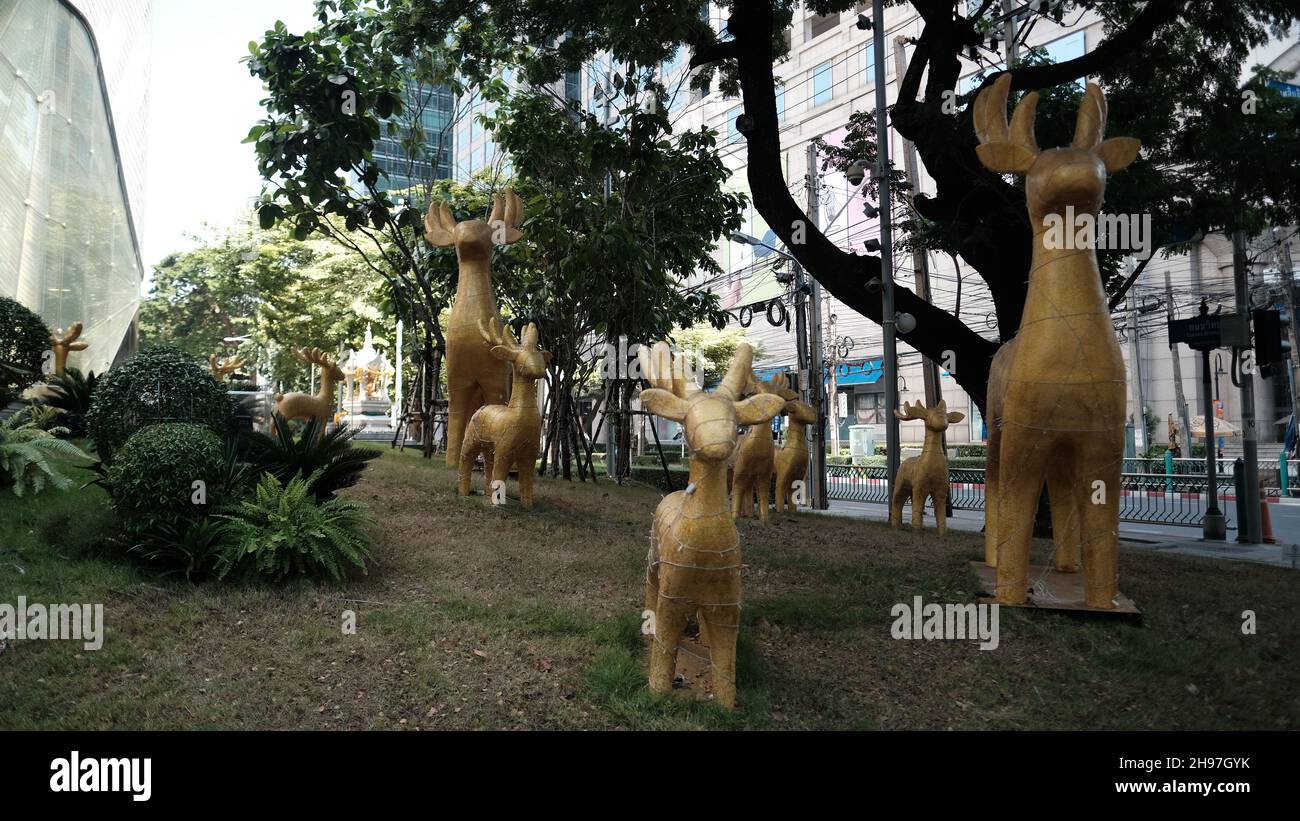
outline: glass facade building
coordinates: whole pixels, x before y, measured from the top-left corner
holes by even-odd
[[[382,189],[396,191],[424,185],[431,179],[444,179],[452,177],[453,151],[453,134],[450,125],[454,117],[455,99],[449,88],[432,87],[409,81],[404,93],[406,110],[400,116],[382,124],[380,139],[376,141],[372,153],[373,162],[388,176],[379,178]],[[424,134],[424,149],[417,157],[411,157],[402,143],[410,136],[407,126],[417,115]]]
[[[137,231],[143,205],[151,0],[0,0],[0,295],[13,297],[41,315],[53,330],[83,321],[88,350],[72,354],[69,365],[101,373],[134,344],[134,323],[144,273]]]

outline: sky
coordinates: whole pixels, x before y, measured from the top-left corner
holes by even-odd
[[[216,4],[197,3],[192,0],[153,0],[153,52],[145,197],[146,215],[142,241],[147,273],[167,254],[194,246],[184,235],[200,230],[204,222],[220,228],[234,223],[261,188],[251,145],[240,144],[261,113],[262,88],[239,60],[248,53],[249,40],[258,40],[279,18],[293,31],[303,31],[312,25],[313,0],[224,0]]]

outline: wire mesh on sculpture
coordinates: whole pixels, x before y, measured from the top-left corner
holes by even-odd
[[[335,406],[335,388],[344,377],[342,370],[320,348],[305,348],[293,350],[294,357],[303,363],[320,365],[320,386],[316,395],[301,393],[276,394],[274,411],[288,419],[316,419],[320,421],[322,432],[325,425],[332,420]]]
[[[804,402],[792,400],[786,402],[785,413],[790,417],[784,445],[775,455],[776,487],[776,512],[797,513],[794,483],[806,479],[809,451],[805,434],[806,426],[817,422],[816,410]]]
[[[523,237],[518,227],[523,218],[523,204],[515,193],[508,189],[503,193],[494,195],[491,216],[487,222],[477,219],[457,222],[446,202],[430,203],[425,220],[425,241],[436,247],[456,247],[459,275],[456,298],[451,310],[446,330],[447,385],[449,394],[447,466],[458,466],[465,427],[471,415],[484,404],[505,404],[509,370],[502,361],[493,357],[479,330],[479,322],[501,324],[501,319],[492,288],[490,264],[493,244],[511,244]]]
[[[763,523],[769,520],[769,494],[775,466],[775,448],[771,427],[767,425],[751,427],[738,443],[734,463],[732,494],[732,513],[737,518],[750,515],[756,493],[758,501],[758,517]],[[781,374],[768,381],[758,380],[751,371],[745,392],[750,395],[767,394],[780,397],[784,401],[794,400],[798,395],[787,387],[785,374]]]
[[[685,357],[674,358],[667,344],[659,341],[651,351],[640,349],[641,370],[652,386],[641,393],[642,405],[653,414],[682,423],[690,453],[690,482],[686,490],[667,495],[656,508],[647,570],[645,606],[652,630],[649,687],[658,694],[671,692],[679,645],[690,616],[697,616],[702,638],[710,650],[714,698],[724,707],[733,708],[735,701],[735,650],[740,614],[740,580],[741,554],[738,534],[727,505],[726,464],[737,444],[737,425],[762,425],[779,413],[785,403],[779,395],[761,394],[739,401],[751,376],[752,348],[742,342],[720,386],[710,395],[687,379]]]
[[[536,381],[545,376],[552,353],[538,349],[538,331],[535,324],[527,324],[521,335],[522,342],[516,342],[509,328],[498,322],[490,326],[481,322],[479,327],[482,338],[489,343],[492,357],[513,364],[513,381],[509,405],[489,404],[476,410],[466,427],[459,459],[458,493],[463,496],[469,495],[473,463],[481,453],[484,458],[485,491],[495,503],[503,502],[505,485],[512,465],[517,471],[522,505],[527,510],[533,506],[533,477],[540,439],[541,417],[537,402]],[[493,495],[499,486],[501,495]]]
[[[1035,510],[1045,480],[1050,494],[1057,570],[1078,571],[1082,557],[1086,605],[1097,608],[1112,609],[1117,592],[1117,541],[1126,402],[1125,367],[1111,321],[1094,250],[1048,240],[1048,228],[1067,212],[1094,215],[1101,209],[1107,174],[1122,170],[1136,158],[1140,145],[1134,138],[1103,139],[1107,107],[1100,87],[1089,83],[1078,112],[1072,145],[1040,151],[1032,130],[1038,95],[1025,94],[1009,123],[1005,112],[1012,75],[1006,73],[976,98],[973,113],[980,162],[993,172],[1024,175],[1029,216],[1034,236],[1029,286],[1017,337],[1002,346],[993,359],[988,386],[989,436],[986,475],[986,563],[997,566],[997,600],[1012,605],[1026,602],[1026,576]],[[1066,225],[1065,233],[1074,237],[1075,225]]]
[[[922,453],[903,462],[899,467],[890,505],[890,525],[897,528],[901,523],[902,509],[910,496],[912,504],[912,527],[917,530],[923,528],[923,516],[926,499],[932,500],[937,529],[940,536],[946,535],[947,500],[949,493],[949,475],[947,459],[942,446],[942,434],[951,424],[966,418],[961,412],[946,412],[946,402],[941,400],[934,408],[925,408],[920,402],[910,405],[905,402],[902,409],[893,411],[899,420],[924,420],[926,430]]]

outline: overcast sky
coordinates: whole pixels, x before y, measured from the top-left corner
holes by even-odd
[[[248,53],[249,40],[259,40],[278,18],[299,33],[312,25],[313,0],[226,0],[213,4],[182,0],[154,0],[153,45],[146,186],[146,220],[143,229],[143,251],[148,274],[166,254],[192,246],[183,237],[206,223],[221,227],[231,224],[261,189],[251,146],[240,143],[261,113],[262,88],[239,60]]]

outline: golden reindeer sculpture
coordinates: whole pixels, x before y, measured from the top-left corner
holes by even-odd
[[[219,382],[224,382],[229,375],[235,373],[244,367],[247,363],[243,358],[239,357],[229,358],[220,363],[216,354],[209,355],[209,365],[210,371],[214,378]]]
[[[481,453],[484,458],[485,493],[491,496],[495,482],[500,481],[503,492],[512,465],[517,471],[523,508],[531,509],[533,505],[533,476],[540,439],[541,417],[537,402],[536,381],[544,377],[552,354],[538,349],[538,329],[532,322],[523,329],[522,342],[516,342],[509,328],[498,322],[491,326],[480,321],[480,332],[494,357],[513,365],[512,389],[508,405],[488,404],[475,411],[466,427],[460,452],[458,493],[462,496],[469,495],[473,463]]]
[[[778,513],[785,512],[792,515],[797,514],[797,506],[793,498],[795,482],[806,479],[809,451],[805,434],[806,426],[817,422],[817,411],[808,404],[795,400],[786,401],[784,412],[790,417],[784,445],[775,454],[776,490],[775,506]]]
[[[741,401],[751,376],[752,348],[742,342],[720,386],[710,395],[686,378],[686,359],[680,355],[674,363],[668,344],[660,341],[649,352],[643,347],[639,353],[642,372],[653,386],[641,392],[641,404],[653,414],[682,423],[690,453],[689,487],[665,496],[656,509],[646,580],[645,614],[653,631],[649,680],[654,693],[671,692],[679,643],[690,616],[695,615],[711,654],[713,691],[717,702],[729,710],[735,704],[735,650],[740,617],[740,581],[741,553],[738,534],[727,504],[726,465],[737,445],[737,425],[761,426],[782,410],[784,402],[778,395],[762,393]]]
[[[505,404],[509,378],[507,365],[491,355],[491,347],[479,332],[479,322],[501,324],[501,319],[492,288],[490,264],[493,245],[514,243],[523,236],[518,227],[523,218],[523,204],[515,193],[508,189],[493,197],[493,207],[489,221],[474,219],[457,223],[446,202],[430,204],[424,223],[426,243],[438,247],[455,247],[458,261],[459,278],[456,298],[451,310],[446,333],[447,384],[449,393],[447,466],[458,466],[465,427],[471,415],[484,404]]]
[[[1008,125],[1006,106],[1012,75],[1004,74],[973,104],[978,158],[990,171],[1024,175],[1028,212],[1034,236],[1029,286],[1017,337],[1002,346],[993,359],[988,386],[988,448],[986,484],[986,562],[997,567],[997,600],[1014,605],[1027,600],[1026,577],[1033,518],[1044,480],[1049,488],[1058,570],[1077,570],[1082,556],[1087,606],[1112,609],[1117,591],[1117,538],[1126,410],[1125,367],[1111,321],[1094,250],[1047,239],[1048,226],[1065,213],[1096,216],[1103,199],[1107,174],[1126,168],[1138,155],[1139,140],[1123,137],[1103,140],[1107,109],[1100,87],[1089,83],[1079,110],[1071,145],[1040,151],[1033,132],[1037,94],[1025,94]],[[1073,237],[1076,226],[1068,225],[1063,233]]]
[[[961,421],[966,416],[959,412],[946,412],[946,402],[941,400],[934,408],[925,408],[920,402],[910,405],[905,402],[901,410],[895,410],[895,415],[901,420],[924,420],[926,430],[922,453],[903,462],[899,467],[890,505],[890,525],[897,528],[901,523],[902,509],[910,495],[912,505],[912,528],[920,530],[923,526],[923,516],[926,499],[932,500],[937,529],[940,536],[946,535],[947,500],[949,495],[949,475],[947,459],[942,446],[942,434],[950,424]]]
[[[86,350],[89,344],[84,341],[78,341],[83,331],[83,323],[79,321],[73,323],[64,334],[60,335],[56,333],[50,335],[51,348],[54,355],[54,367],[53,376],[63,376],[66,371],[67,360],[69,352]]]
[[[303,363],[320,365],[320,386],[316,395],[302,393],[276,394],[274,411],[289,419],[319,419],[322,429],[333,418],[335,401],[335,388],[345,377],[339,366],[318,348],[294,349],[294,357]]]
[[[734,461],[732,493],[732,513],[737,518],[750,515],[755,491],[758,498],[758,517],[762,523],[769,520],[768,502],[775,462],[775,446],[770,426],[752,426],[739,441]],[[750,373],[746,393],[751,395],[766,394],[780,397],[783,402],[795,399],[798,394],[788,388],[785,374],[780,374],[768,381],[759,380]]]

